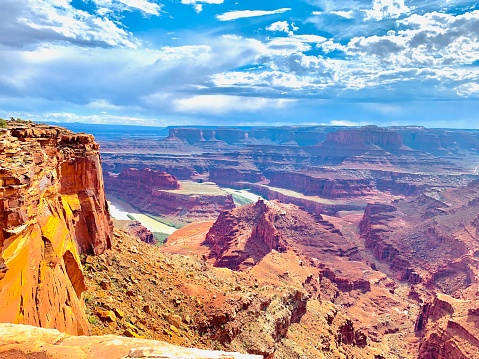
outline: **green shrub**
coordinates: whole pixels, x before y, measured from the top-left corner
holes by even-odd
[[[0,128],[6,128],[7,124],[6,120],[5,120],[2,118],[0,118]]]
[[[166,240],[169,235],[165,233],[161,232],[153,232],[153,235],[157,243],[155,244],[160,245],[161,245],[165,243]]]

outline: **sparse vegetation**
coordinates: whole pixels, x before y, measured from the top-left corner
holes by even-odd
[[[152,232],[155,239],[157,243],[156,243],[158,246],[164,244],[169,235],[165,233],[161,232]]]
[[[99,321],[97,317],[95,316],[89,316],[88,318],[88,322],[93,325],[98,325],[99,323]]]
[[[232,193],[233,200],[236,206],[241,206],[249,204],[255,202],[252,200],[242,196],[235,193]]]
[[[10,117],[10,120],[8,121],[13,122],[27,124],[29,124],[33,122],[30,120],[25,120],[18,117],[19,118]]]
[[[183,222],[171,220],[167,220],[163,218],[151,214],[145,213],[143,213],[147,216],[156,221],[164,224],[177,229],[180,229],[185,226],[185,223]]]
[[[2,118],[0,118],[0,128],[6,128],[7,124],[6,120]]]

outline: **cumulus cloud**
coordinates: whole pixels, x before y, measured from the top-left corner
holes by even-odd
[[[221,21],[230,21],[245,18],[264,16],[277,14],[281,14],[291,10],[291,8],[282,8],[275,10],[270,11],[258,10],[248,10],[230,11],[216,16],[217,19]]]
[[[372,9],[365,11],[366,15],[366,20],[370,19],[377,20],[381,20],[385,18],[397,18],[402,15],[410,12],[409,7],[404,4],[404,0],[373,0],[373,5]]]
[[[276,32],[276,31],[280,32],[291,33],[290,28],[288,21],[278,21],[273,23],[267,27],[266,28],[267,31]]]
[[[7,46],[20,48],[25,46],[49,42],[68,42],[83,46],[97,46],[108,47],[117,46],[134,48],[138,46],[138,40],[117,23],[106,17],[94,15],[75,8],[67,0],[2,0],[0,4],[0,12],[3,16],[0,25],[0,44]]]
[[[188,26],[184,27],[181,10],[190,5],[198,14],[208,5],[221,5],[221,10],[227,7],[223,0],[185,0],[170,2],[155,0],[86,0],[79,10],[79,1],[63,0],[0,0],[0,12],[4,16],[0,26],[0,109],[19,107],[49,111],[68,119],[72,109],[89,112],[88,121],[100,121],[90,113],[107,112],[111,121],[119,121],[122,113],[131,113],[133,118],[163,116],[206,119],[210,116],[248,117],[253,112],[284,114],[294,110],[306,116],[316,116],[316,111],[301,112],[306,102],[311,110],[329,101],[341,101],[355,105],[352,117],[337,116],[332,106],[321,114],[349,122],[361,113],[391,117],[412,114],[402,110],[404,104],[391,106],[387,101],[437,100],[464,99],[470,102],[479,98],[479,11],[470,8],[471,0],[436,0],[423,5],[401,0],[306,0],[315,10],[311,16],[311,7],[270,10],[234,10],[233,4],[216,18],[224,22],[209,28],[210,24],[200,24],[205,31],[191,35],[192,29],[198,29],[199,16],[191,18],[192,11],[188,12]],[[135,32],[135,26],[127,27],[133,13],[143,15],[144,27],[155,26],[155,37],[150,35],[141,38],[147,31]],[[167,13],[171,16],[160,19],[174,27],[164,32],[157,25],[155,17]],[[443,11],[445,4],[462,4],[459,11]],[[300,30],[308,29],[307,33],[300,34],[292,19],[305,25]],[[274,19],[246,19],[275,14]],[[176,41],[169,40],[167,31],[175,32]],[[316,24],[318,31],[313,31],[308,21]],[[233,23],[237,19],[245,19],[240,23]]]
[[[123,108],[136,109],[155,112],[172,110],[172,102],[170,98],[164,100],[156,94],[172,93],[179,97],[183,93],[189,93],[205,86],[213,75],[253,62],[264,47],[259,41],[235,36],[224,36],[210,41],[208,45],[170,46],[155,50],[119,48],[89,48],[74,46],[55,45],[45,46],[26,52],[19,50],[10,50],[7,56],[0,56],[0,100],[5,99],[9,103],[22,103],[25,98],[36,99],[46,102],[61,104],[60,106],[83,106],[90,109],[101,109],[119,111]]]

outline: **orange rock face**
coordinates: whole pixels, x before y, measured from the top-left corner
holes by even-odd
[[[48,126],[10,124],[9,128],[0,133],[0,322],[27,324],[56,329],[73,334],[88,334],[88,324],[85,317],[82,293],[85,289],[79,254],[99,254],[111,246],[110,237],[112,227],[104,194],[99,148],[91,135],[77,135],[60,128]]]

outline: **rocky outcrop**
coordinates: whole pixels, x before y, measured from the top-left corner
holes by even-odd
[[[329,268],[325,268],[320,271],[319,282],[324,278],[328,279],[335,284],[340,291],[349,292],[354,290],[358,290],[362,292],[367,292],[371,290],[371,286],[370,281],[363,278],[349,278],[342,276],[337,275],[334,271]]]
[[[153,244],[157,243],[152,232],[146,228],[138,221],[132,221],[134,222],[128,224],[126,228],[129,234],[140,239],[142,241],[149,244]]]
[[[476,358],[479,351],[479,332],[477,324],[479,321],[479,313],[476,308],[478,303],[474,303],[458,300],[442,294],[438,294],[432,301],[424,304],[416,322],[416,331],[421,337],[418,359],[465,359]]]
[[[100,254],[111,246],[110,237],[112,226],[104,193],[99,148],[91,135],[82,134],[76,135],[62,128],[34,125],[22,125],[13,123],[0,134],[0,322],[28,324],[57,329],[73,334],[88,334],[88,325],[85,317],[82,293],[85,287],[80,259],[80,254]]]
[[[393,231],[388,227],[390,221],[394,220],[394,213],[398,209],[391,205],[375,203],[376,204],[368,204],[366,208],[362,219],[359,225],[361,235],[365,240],[365,246],[372,251],[374,255],[378,260],[387,262],[394,269],[399,273],[399,277],[403,280],[409,280],[413,283],[417,283],[420,279],[413,270],[409,261],[400,251],[393,241],[389,240],[389,233]]]
[[[210,246],[210,258],[215,258],[215,266],[226,267],[236,270],[243,269],[256,264],[268,253],[273,250],[284,252],[290,249],[309,257],[320,258],[330,255],[344,256],[353,258],[357,253],[357,247],[342,236],[340,232],[331,223],[324,221],[320,215],[313,215],[303,211],[292,205],[285,205],[278,202],[266,202],[259,200],[258,202],[231,210],[221,214],[206,236],[205,244]]]
[[[339,344],[345,344],[354,345],[360,347],[365,347],[367,344],[367,336],[363,332],[359,330],[355,330],[353,322],[349,318],[340,326],[337,335],[337,340]]]
[[[254,204],[246,206],[237,210],[221,213],[218,219],[208,233],[204,243],[211,246],[210,257],[216,258],[215,266],[226,267],[237,270],[250,258],[252,261],[252,265],[272,250],[285,251],[285,244],[281,235],[274,226],[275,211],[270,211],[264,201],[260,200]],[[239,249],[234,243],[236,239],[234,234],[238,232],[238,227],[246,224],[249,226],[248,230],[249,238],[241,243]],[[242,213],[238,216],[234,216],[238,211]]]
[[[111,335],[99,336],[87,336],[73,337],[52,329],[45,329],[23,325],[0,324],[0,357],[4,359],[31,358],[57,359],[64,358],[87,359],[100,358],[104,359],[141,358],[156,358],[175,359],[179,358],[202,359],[261,359],[261,356],[215,351],[202,350],[190,348],[185,348],[158,341],[123,337]]]

